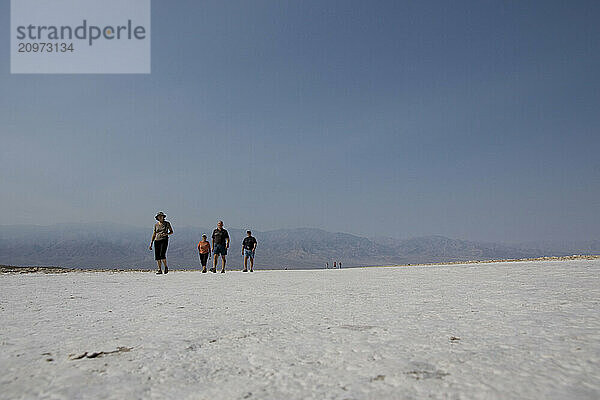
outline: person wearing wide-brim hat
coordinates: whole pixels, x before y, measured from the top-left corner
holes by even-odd
[[[158,221],[154,226],[153,234],[149,248],[151,250],[154,243],[155,258],[158,267],[157,274],[162,274],[161,263],[164,265],[164,273],[167,274],[168,270],[166,257],[166,253],[168,245],[168,236],[172,234],[173,230],[170,223],[165,220],[166,216],[161,210],[154,218]]]

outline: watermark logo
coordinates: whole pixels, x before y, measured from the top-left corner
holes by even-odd
[[[151,60],[150,23],[150,0],[11,0],[11,73],[150,73]]]

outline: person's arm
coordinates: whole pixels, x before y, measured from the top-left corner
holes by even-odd
[[[212,256],[212,249],[210,243],[209,244],[209,250],[208,248],[209,252],[208,251],[209,256],[207,257],[211,258]]]
[[[168,226],[168,230],[167,234],[169,235],[173,234],[173,230],[171,225],[169,222]]]
[[[153,236],[152,234],[151,242],[149,248],[151,250],[152,250],[152,246],[155,239],[156,233],[157,232],[153,231]]]
[[[257,242],[258,241],[254,240],[254,245],[252,251],[256,251],[255,250],[257,246]]]
[[[200,252],[201,249],[200,244],[202,242],[199,242],[197,247],[199,252]]]
[[[227,250],[229,248],[230,240],[229,236],[227,233],[226,242],[226,246]]]

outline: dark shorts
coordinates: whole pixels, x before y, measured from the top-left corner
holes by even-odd
[[[219,255],[219,254],[223,255],[227,255],[227,249],[225,244],[215,244],[214,249],[214,255]]]
[[[161,260],[166,259],[166,253],[168,245],[168,238],[164,239],[163,239],[155,241],[154,244],[155,256],[155,260]]]
[[[205,253],[203,254],[199,254],[199,258],[200,258],[201,265],[205,267],[207,265],[207,261],[208,259],[209,253]]]

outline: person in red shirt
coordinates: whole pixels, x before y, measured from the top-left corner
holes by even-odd
[[[202,273],[206,273],[207,271],[207,261],[209,257],[210,259],[211,250],[211,246],[209,242],[207,240],[207,236],[208,235],[204,234],[202,236],[202,240],[198,243],[198,247],[199,257],[202,267]]]

